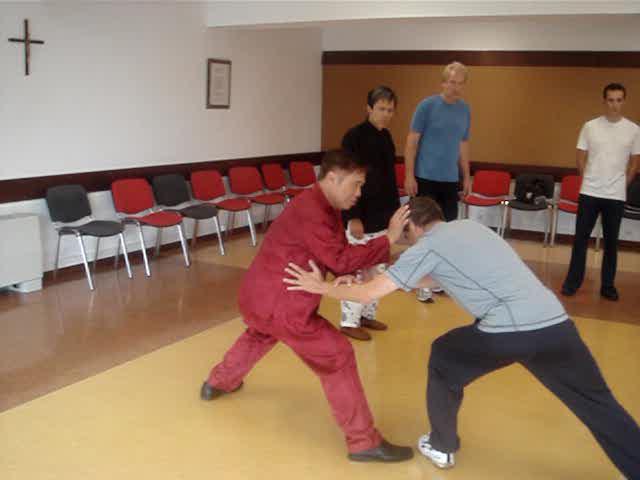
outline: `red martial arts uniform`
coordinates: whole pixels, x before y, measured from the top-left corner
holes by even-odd
[[[314,260],[323,273],[330,271],[337,275],[349,274],[359,269],[389,261],[389,242],[385,235],[364,245],[350,246],[346,239],[340,213],[330,205],[317,183],[289,204],[268,230],[261,247],[244,278],[239,295],[239,306],[248,328],[226,354],[222,362],[213,368],[208,381],[211,386],[227,391],[236,389],[253,366],[279,341],[287,345],[318,375],[337,422],[345,432],[348,449],[353,453],[376,447],[382,439],[377,431],[359,378],[354,352],[350,343],[333,325],[316,313],[322,296],[299,291],[288,291],[283,281],[285,268],[289,262],[306,267],[309,260]]]

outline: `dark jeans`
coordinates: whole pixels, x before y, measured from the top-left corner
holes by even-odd
[[[442,210],[446,221],[450,221],[455,220],[458,216],[458,198],[459,182],[442,182],[429,180],[416,177],[418,189],[417,196],[429,196],[438,203]]]
[[[565,289],[576,290],[582,285],[584,279],[587,251],[589,238],[597,220],[598,215],[601,214],[604,248],[601,270],[601,288],[613,287],[616,273],[618,240],[620,226],[624,209],[624,202],[619,200],[605,199],[581,194],[579,198],[574,240],[569,270],[564,283]]]
[[[613,463],[630,479],[640,479],[640,429],[634,420],[616,400],[606,384],[596,363],[570,319],[559,324],[538,330],[508,333],[484,333],[472,325],[451,330],[433,342],[429,364],[429,374],[427,390],[427,404],[431,430],[430,442],[435,449],[448,453],[456,451],[460,444],[457,432],[457,417],[463,397],[464,387],[483,375],[517,362],[521,364],[569,408],[588,428]]]

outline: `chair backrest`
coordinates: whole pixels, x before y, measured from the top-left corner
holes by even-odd
[[[289,164],[289,168],[291,183],[296,186],[305,187],[312,185],[316,182],[316,174],[312,163],[307,161],[293,161]]]
[[[111,190],[115,208],[116,211],[125,214],[134,214],[154,207],[154,199],[151,187],[145,178],[132,178],[130,179],[123,179],[114,181],[111,186]]]
[[[509,194],[511,176],[508,172],[488,170],[480,170],[475,172],[473,177],[472,190],[475,193],[490,197],[505,196]]]
[[[86,191],[83,186],[74,184],[50,187],[46,190],[46,201],[52,221],[66,223],[74,222],[80,219],[91,215],[91,210]]]
[[[406,171],[405,164],[403,163],[395,163],[395,164],[396,186],[400,188],[404,188],[404,184]]]
[[[577,203],[578,201],[581,185],[582,177],[577,175],[569,175],[564,177],[561,182],[560,193],[559,195],[560,199],[569,201]]]
[[[167,206],[175,206],[187,202],[191,200],[187,184],[183,176],[179,174],[166,174],[164,175],[159,175],[152,178],[152,184],[153,190],[157,204]]]
[[[202,201],[209,201],[224,196],[226,192],[221,174],[216,170],[204,170],[192,172],[190,177],[191,183],[192,193],[195,199]]]
[[[262,164],[261,167],[262,175],[263,175],[266,187],[270,190],[278,190],[286,185],[286,180],[283,168],[279,163],[271,163],[267,164]]]
[[[552,199],[554,195],[555,183],[553,176],[546,174],[531,174],[525,173],[517,176],[515,186],[514,196],[518,199],[526,195],[526,190],[530,189],[532,185],[540,186],[540,194],[544,195],[547,199]]]
[[[640,175],[636,175],[636,176],[631,182],[628,187],[627,192],[627,198],[626,203],[631,206],[640,208]]]
[[[229,178],[230,188],[232,192],[238,195],[247,195],[262,191],[263,187],[262,179],[257,168],[253,166],[242,166],[240,167],[233,167],[229,169]]]

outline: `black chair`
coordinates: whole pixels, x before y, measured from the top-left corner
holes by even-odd
[[[197,239],[198,224],[202,220],[213,219],[218,239],[220,255],[225,255],[225,251],[218,216],[218,208],[211,204],[199,203],[194,204],[189,192],[188,184],[183,176],[178,174],[167,174],[153,177],[152,181],[152,185],[157,204],[163,206],[167,210],[172,210],[180,213],[183,217],[195,220],[193,235],[191,242],[192,248],[195,244]],[[158,248],[160,241],[160,233],[158,236]]]
[[[516,179],[514,194],[514,198],[507,199],[502,202],[504,206],[501,228],[503,238],[505,233],[506,227],[510,228],[511,220],[511,209],[522,211],[535,212],[547,210],[547,219],[545,223],[544,240],[544,246],[547,246],[549,235],[553,221],[553,202],[555,183],[552,175],[538,174],[519,174]],[[532,198],[530,202],[522,200],[526,195],[527,191],[531,185],[538,185],[540,189],[539,194],[539,202]]]
[[[626,219],[640,221],[640,175],[637,175],[630,183],[627,189],[627,197],[623,213],[623,219]],[[597,239],[599,241],[599,235]]]
[[[66,235],[74,235],[79,243],[85,271],[90,290],[94,290],[94,286],[83,240],[84,236],[97,237],[95,258],[93,262],[94,268],[99,255],[100,239],[104,237],[119,236],[119,241],[123,251],[128,277],[132,278],[131,270],[121,223],[116,221],[110,221],[94,220],[91,216],[91,210],[86,191],[82,185],[62,185],[49,188],[46,193],[46,200],[51,219],[58,234],[54,272],[54,279],[57,274],[60,250],[61,238]]]
[[[623,219],[640,220],[640,175],[636,175],[634,179],[630,183],[627,188],[626,200],[622,217]],[[599,252],[600,241],[602,237],[602,230],[601,217],[598,217],[596,228],[596,233],[595,250]]]
[[[623,215],[623,219],[624,218],[635,220],[640,220],[640,175],[636,175],[636,177],[630,183],[627,190],[627,198]]]

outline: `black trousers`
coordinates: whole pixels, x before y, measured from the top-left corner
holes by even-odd
[[[437,202],[443,212],[446,221],[450,221],[455,220],[458,216],[458,198],[459,182],[442,182],[429,180],[416,177],[417,185],[418,189],[417,196],[428,196]]]
[[[629,480],[640,480],[640,429],[634,420],[617,401],[608,387],[595,361],[571,320],[553,326],[533,331],[506,333],[484,333],[474,325],[454,329],[434,341],[431,352],[427,390],[427,402],[428,414],[431,425],[431,444],[437,450],[448,453],[456,451],[460,445],[457,429],[457,418],[463,397],[464,387],[479,377],[516,362],[521,364],[541,382],[570,409],[588,428],[610,459]]]
[[[624,201],[599,198],[581,194],[579,198],[574,239],[569,270],[563,286],[570,290],[577,290],[582,284],[584,279],[588,241],[597,220],[598,215],[601,214],[604,248],[601,270],[601,288],[613,287],[617,266],[617,254],[619,233],[624,207]]]

